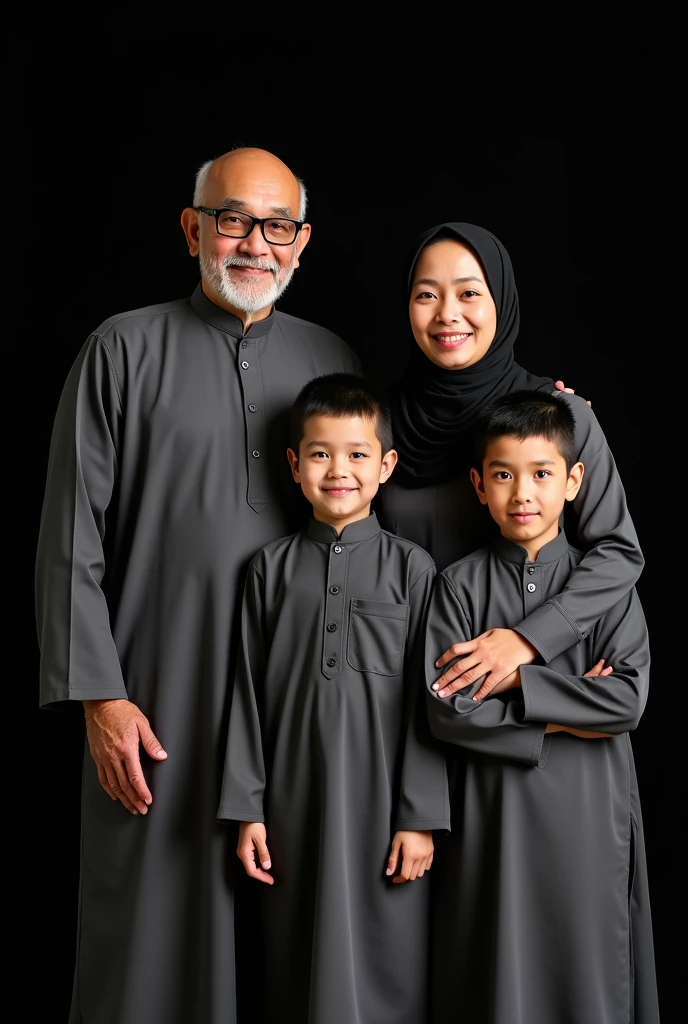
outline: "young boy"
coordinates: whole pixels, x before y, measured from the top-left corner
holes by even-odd
[[[237,853],[248,875],[266,884],[262,899],[267,1020],[287,1018],[303,1024],[424,1024],[427,1018],[428,880],[418,881],[433,861],[432,830],[450,827],[445,761],[427,726],[422,670],[422,629],[436,569],[421,547],[381,530],[369,506],[381,483],[388,479],[396,462],[388,410],[359,377],[338,373],[314,379],[301,390],[292,413],[292,446],[287,453],[294,477],[313,509],[307,529],[262,548],[249,567],[242,612],[242,640],[230,717],[225,771],[218,817],[241,821]]]
[[[651,925],[638,790],[629,735],[642,715],[648,692],[649,649],[644,617],[635,590],[610,610],[580,642],[548,663],[526,664],[493,689],[484,678],[447,699],[438,685],[435,659],[451,645],[495,628],[509,628],[562,589],[570,572],[584,556],[569,545],[559,523],[562,510],[579,490],[585,467],[575,460],[574,417],[561,399],[535,392],[515,392],[497,401],[483,416],[477,435],[477,460],[470,476],[478,496],[501,529],[499,540],[449,566],[438,578],[429,613],[426,640],[426,671],[430,725],[436,737],[464,748],[463,804],[451,822],[463,835],[460,863],[446,882],[441,941],[443,953],[434,981],[435,1022],[464,1021],[468,1024],[598,1024],[654,1024],[658,1019]]]

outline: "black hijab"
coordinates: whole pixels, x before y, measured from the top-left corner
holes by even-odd
[[[495,337],[482,359],[466,369],[447,370],[436,366],[415,344],[408,367],[391,394],[395,446],[400,457],[393,477],[403,486],[411,488],[434,484],[454,478],[470,469],[472,455],[472,431],[478,415],[487,403],[515,389],[554,390],[554,381],[532,375],[514,361],[513,349],[519,330],[519,302],[510,257],[501,242],[486,229],[467,223],[455,222],[438,225],[422,234],[412,249],[405,273],[405,300],[408,305],[416,264],[421,252],[430,241],[439,237],[455,238],[469,247],[482,265],[496,307],[497,323]]]

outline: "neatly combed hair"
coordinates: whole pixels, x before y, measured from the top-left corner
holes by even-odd
[[[337,418],[358,417],[374,421],[376,434],[381,444],[383,457],[393,446],[393,441],[390,410],[382,393],[369,385],[362,376],[342,372],[336,372],[313,378],[300,391],[292,407],[291,415],[290,446],[298,456],[300,442],[303,438],[306,420],[314,416],[327,416]]]
[[[533,437],[544,437],[554,444],[565,461],[568,473],[577,460],[577,449],[575,439],[575,419],[566,400],[547,393],[528,390],[518,390],[500,397],[482,411],[477,424],[474,437],[474,452],[476,468],[480,471],[489,444],[502,437],[514,437],[521,441]]]
[[[194,208],[205,204],[205,192],[208,173],[215,160],[207,160],[199,169],[196,175],[193,202]],[[304,222],[306,218],[307,206],[307,191],[302,179],[295,175],[299,190],[299,208],[298,213],[295,219],[299,221]],[[233,147],[238,150],[245,147]]]

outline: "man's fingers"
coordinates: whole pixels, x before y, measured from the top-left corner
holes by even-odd
[[[114,802],[118,799],[113,793],[111,788],[104,767],[99,763],[97,763],[97,772],[99,781],[102,787],[107,794]]]
[[[432,684],[432,688],[436,693],[452,684],[454,690],[462,688],[476,681],[480,675],[484,674],[484,669],[481,670],[481,663],[478,657],[470,657],[466,656],[462,661],[452,666]]]
[[[164,750],[160,742],[153,732],[147,721],[143,720],[138,722],[139,733],[141,742],[149,756],[157,760],[163,760],[167,758],[167,754]]]
[[[131,791],[127,790],[131,798],[136,802],[142,802],[144,808],[152,803],[152,796],[146,783],[138,752],[124,756],[124,769],[126,773],[126,778]]]
[[[121,761],[113,763],[113,767],[117,777],[120,787],[129,800],[137,809],[142,814],[146,814],[148,809],[146,803],[141,799],[131,783],[129,777],[126,762]]]
[[[274,878],[258,867],[255,860],[253,843],[249,846],[243,846],[237,852],[243,866],[248,876],[268,884],[273,884]]]
[[[475,701],[480,701],[490,693],[496,684],[496,681],[485,680],[477,692],[472,699]]]
[[[604,668],[600,674],[602,675],[600,676],[607,676],[613,672],[613,666],[609,665]]]
[[[111,765],[104,765],[108,783],[111,791],[115,798],[121,802],[129,812],[135,815],[139,813],[137,809],[123,790],[113,766]]]

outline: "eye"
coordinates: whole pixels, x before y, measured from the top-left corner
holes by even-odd
[[[535,475],[537,479],[544,479],[552,475],[549,471],[543,469],[536,471]]]
[[[316,451],[311,453],[311,457],[317,460],[327,459],[329,457],[327,453],[323,451]]]
[[[436,295],[429,291],[424,291],[416,294],[416,300],[429,300],[436,299]]]
[[[358,460],[363,459],[367,457],[365,453],[359,452],[355,452],[351,453],[351,458]]]
[[[512,479],[508,471],[497,471],[494,475],[494,479],[499,480],[507,480]]]
[[[476,290],[468,289],[462,293],[462,298],[470,298],[477,297],[480,295]]]

